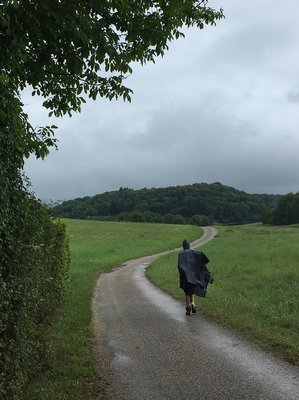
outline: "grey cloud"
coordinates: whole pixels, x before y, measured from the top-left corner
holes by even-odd
[[[150,64],[144,67],[134,65],[134,75],[128,79],[127,85],[135,89],[132,104],[100,100],[96,102],[88,101],[81,115],[52,122],[59,126],[59,152],[53,152],[44,163],[30,159],[26,165],[26,170],[33,184],[33,189],[42,198],[63,199],[95,194],[125,186],[135,188],[165,186],[198,182],[221,182],[249,192],[283,193],[299,190],[298,169],[299,117],[296,105],[299,99],[297,68],[299,61],[297,46],[299,8],[290,0],[276,6],[269,0],[261,2],[257,0],[246,3],[235,0],[222,0],[227,18],[214,27],[199,32],[194,29],[187,31],[186,39],[171,44],[169,53],[154,65]],[[35,123],[47,124],[46,112],[41,112],[36,99],[26,98],[28,112]]]
[[[288,92],[287,95],[288,100],[292,103],[299,103],[299,88],[295,88],[297,89],[294,89]]]

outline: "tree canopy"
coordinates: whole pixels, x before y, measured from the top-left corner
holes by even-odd
[[[266,210],[263,216],[263,222],[266,223],[276,225],[282,225],[295,224],[299,223],[299,192],[295,193],[289,193],[286,195],[281,197],[278,202],[275,206]]]
[[[179,223],[192,223],[200,225],[206,225],[204,220],[208,218],[207,223],[214,221],[225,223],[243,223],[260,221],[262,212],[276,204],[280,196],[276,195],[267,195],[249,194],[218,183],[210,184],[204,183],[191,185],[136,190],[125,188],[121,188],[117,191],[108,192],[89,197],[85,197],[67,201],[53,208],[54,215],[75,218],[92,218],[105,219],[134,220],[152,222]],[[178,222],[179,217],[182,222]]]
[[[22,90],[29,83],[33,88],[33,94],[39,94],[46,98],[44,105],[58,116],[80,110],[83,99],[82,92],[94,99],[99,95],[110,99],[120,97],[129,100],[131,91],[123,83],[127,75],[132,72],[131,63],[152,61],[167,50],[169,41],[184,35],[180,30],[184,25],[188,27],[195,25],[201,29],[208,24],[212,25],[224,16],[222,10],[215,10],[208,6],[208,0],[161,0],[157,1],[147,0],[77,0],[73,1],[53,0],[10,0],[0,2],[2,10],[0,18],[0,30],[1,50],[0,59],[2,80],[7,78]]]
[[[61,116],[79,111],[87,96],[95,100],[98,96],[110,99],[121,97],[130,102],[131,89],[124,84],[125,79],[132,73],[132,63],[137,62],[143,64],[163,55],[168,48],[168,43],[184,35],[180,28],[185,27],[196,26],[201,29],[206,25],[214,25],[216,21],[224,17],[222,9],[216,10],[208,6],[208,0],[76,0],[72,1],[60,0],[0,0],[0,84],[5,85],[5,90],[17,98],[20,92],[29,84],[32,88],[32,94],[45,97],[43,104],[49,111],[49,115]],[[39,157],[44,157],[47,153],[47,148],[56,144],[53,137],[55,126],[47,127],[36,132],[26,119],[27,131],[35,139],[28,142],[32,145],[29,153],[34,153]],[[0,104],[0,119],[5,119],[5,114]]]

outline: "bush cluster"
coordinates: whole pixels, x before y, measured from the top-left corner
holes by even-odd
[[[63,294],[69,263],[68,243],[64,225],[51,217],[46,207],[41,204],[28,190],[28,185],[22,173],[26,142],[24,138],[24,128],[25,120],[20,116],[18,99],[2,91],[0,95],[1,104],[0,117],[0,269],[0,398],[16,400],[20,398],[25,385],[32,376],[43,364],[45,352],[45,333],[48,320],[60,301]]]
[[[269,209],[265,211],[262,217],[262,222],[266,224],[278,225],[282,225],[295,224],[299,223],[299,192],[295,193],[289,193],[286,195],[281,197],[276,206]]]

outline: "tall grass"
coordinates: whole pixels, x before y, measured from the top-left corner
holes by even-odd
[[[221,323],[238,330],[267,350],[291,362],[298,363],[299,359],[299,226],[271,227],[260,225],[249,225],[234,227],[219,227],[220,235],[214,240],[201,248],[211,260],[209,267],[215,279],[215,283],[209,286],[207,298],[198,300],[198,308]],[[153,263],[148,270],[148,276],[152,281],[177,298],[182,298],[182,292],[178,289],[177,254],[170,254]]]
[[[111,222],[73,220],[66,220],[67,227],[70,238],[71,262],[71,274],[65,304],[53,321],[48,337],[49,357],[48,363],[28,388],[27,393],[24,397],[29,400],[85,400],[97,398],[109,399],[108,386],[95,364],[92,352],[91,340],[93,335],[91,323],[91,300],[97,277],[103,272],[108,270],[113,266],[132,259],[181,246],[182,239],[186,238],[193,240],[201,236],[201,229],[193,226]]]

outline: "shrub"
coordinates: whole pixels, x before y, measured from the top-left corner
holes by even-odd
[[[212,224],[212,222],[208,216],[204,215],[194,215],[191,220],[193,225],[203,226],[207,226]]]
[[[178,215],[174,215],[172,223],[175,224],[185,224],[185,219],[182,215],[176,214]]]
[[[61,300],[69,264],[68,245],[64,224],[53,219],[46,208],[28,192],[26,181],[22,174],[23,160],[27,145],[25,128],[26,120],[19,112],[20,102],[3,90],[0,93],[0,215],[0,398],[16,400],[20,398],[24,386],[27,381],[40,367],[43,361],[45,353],[45,343],[44,334],[47,321]]]
[[[17,225],[18,232],[14,231],[14,236],[10,235],[9,228],[5,239],[2,231],[1,252],[0,299],[1,297],[0,310],[1,319],[0,324],[0,397],[17,399],[23,386],[27,381],[39,368],[42,363],[45,354],[44,343],[44,334],[48,319],[61,301],[68,269],[69,261],[68,244],[64,224],[58,221],[53,221],[46,208],[28,195],[23,197],[22,206],[23,218],[19,218],[14,225]]]

